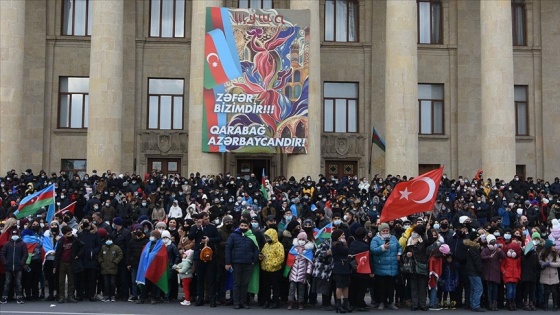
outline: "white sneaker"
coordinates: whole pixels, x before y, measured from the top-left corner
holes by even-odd
[[[180,304],[186,306],[187,305],[187,301],[185,300],[181,302],[180,303]]]

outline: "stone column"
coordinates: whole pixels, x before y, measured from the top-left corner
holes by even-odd
[[[17,172],[21,172],[25,166],[20,163],[22,156],[22,146],[25,145],[22,141],[22,131],[25,130],[23,115],[23,77],[24,47],[25,21],[25,1],[17,0],[2,0],[0,3],[0,174],[4,175],[8,171],[14,168]]]
[[[481,132],[482,166],[485,178],[492,178],[509,179],[515,174],[516,165],[515,125],[514,96],[512,30],[512,23],[511,2],[507,0],[486,0],[480,2],[481,22],[481,98],[482,128]]]
[[[309,72],[309,88],[308,111],[308,142],[307,154],[294,154],[288,155],[287,164],[287,174],[282,174],[288,177],[293,176],[297,179],[309,175],[316,180],[319,173],[325,173],[321,171],[321,131],[322,117],[321,113],[322,103],[322,94],[320,52],[321,25],[320,20],[320,8],[319,1],[315,0],[291,0],[290,4],[290,8],[294,10],[310,10],[310,46],[309,53],[310,57]]]
[[[190,69],[188,115],[188,173],[216,174],[222,171],[221,154],[215,153],[208,153],[202,152],[202,133],[204,65],[205,59],[204,53],[205,33],[206,7],[218,7],[222,6],[222,1],[218,0],[198,0],[192,2],[192,19],[191,36]]]
[[[122,102],[123,72],[123,14],[124,0],[95,0],[92,5],[92,27],[90,62],[90,77],[87,146],[87,169],[90,173],[94,168],[102,172],[109,170],[116,172],[122,172],[121,168],[122,140],[122,114],[123,106]]]
[[[414,176],[418,174],[418,91],[417,64],[417,6],[416,1],[404,0],[392,0],[387,2],[386,27],[386,55],[385,88],[385,136],[386,144],[385,163],[386,174]]]

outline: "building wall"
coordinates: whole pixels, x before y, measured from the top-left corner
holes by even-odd
[[[203,71],[189,67],[191,50],[199,51],[201,47],[190,47],[191,4],[187,4],[186,37],[178,39],[149,38],[149,1],[127,1],[124,12],[124,74],[122,144],[123,157],[120,171],[146,172],[149,157],[174,157],[182,159],[181,172],[187,169],[188,122],[201,117],[188,117],[188,95],[197,91],[188,91],[190,71]],[[472,176],[481,165],[481,153],[484,148],[480,147],[481,113],[480,24],[480,5],[477,1],[443,0],[443,29],[444,43],[440,45],[418,45],[418,82],[444,84],[445,134],[441,136],[419,136],[419,164],[444,164],[449,176]],[[86,131],[57,129],[59,76],[88,76],[90,37],[61,36],[61,0],[49,0],[26,5],[25,66],[23,70],[25,81],[25,146],[22,161],[33,169],[59,170],[61,159],[86,159]],[[347,81],[359,83],[359,133],[351,135],[331,133],[322,135],[321,161],[310,161],[324,168],[325,160],[346,160],[358,162],[358,176],[367,176],[371,152],[372,174],[384,174],[384,153],[371,143],[371,133],[373,126],[383,135],[386,124],[384,102],[385,50],[385,1],[359,1],[359,43],[321,43],[321,81]],[[559,157],[560,110],[558,106],[560,99],[560,4],[556,1],[527,0],[527,47],[514,47],[514,70],[515,84],[528,86],[529,102],[529,136],[517,137],[517,164],[526,166],[527,176],[549,177],[560,172]],[[181,78],[185,80],[184,129],[169,131],[147,131],[147,96],[148,78]],[[271,159],[274,174],[287,173],[285,156],[260,156]],[[235,156],[228,154],[224,157],[224,170],[235,172]],[[157,143],[163,137],[171,140],[171,147],[164,151]],[[274,0],[274,8],[289,8],[289,0]],[[225,0],[223,5],[236,6],[236,0]],[[324,20],[324,1],[321,1],[321,24]]]

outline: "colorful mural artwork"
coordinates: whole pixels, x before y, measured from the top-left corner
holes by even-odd
[[[212,7],[206,10],[205,60],[204,70],[202,152],[275,153],[307,153],[309,76],[309,10],[235,9]]]

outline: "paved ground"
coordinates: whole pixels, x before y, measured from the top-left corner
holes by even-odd
[[[151,314],[170,314],[191,313],[218,315],[233,313],[279,315],[288,312],[294,313],[317,314],[334,314],[334,312],[328,312],[322,311],[318,308],[309,308],[303,311],[296,310],[288,311],[284,308],[278,309],[270,309],[264,310],[256,305],[247,310],[235,310],[230,306],[219,306],[215,308],[211,308],[208,306],[197,307],[193,306],[181,306],[178,302],[167,304],[158,304],[154,305],[146,304],[139,305],[129,302],[112,302],[107,303],[99,302],[82,302],[74,304],[65,303],[61,304],[45,302],[27,302],[22,305],[17,305],[14,301],[7,304],[0,305],[0,314],[5,315],[13,314],[24,315],[40,314],[45,315],[77,315],[86,314],[90,315]],[[397,311],[383,310],[385,311],[371,310],[365,313],[404,314],[413,314],[420,315],[425,312],[418,311],[413,313],[408,309],[402,309]],[[458,315],[471,314],[476,314],[472,312],[464,310],[443,310],[441,311],[427,311],[431,313],[438,313]],[[490,314],[512,314],[506,310],[502,310],[498,312],[487,312]],[[365,314],[364,312],[360,313],[355,312],[352,314]],[[538,314],[543,311],[537,311]]]

